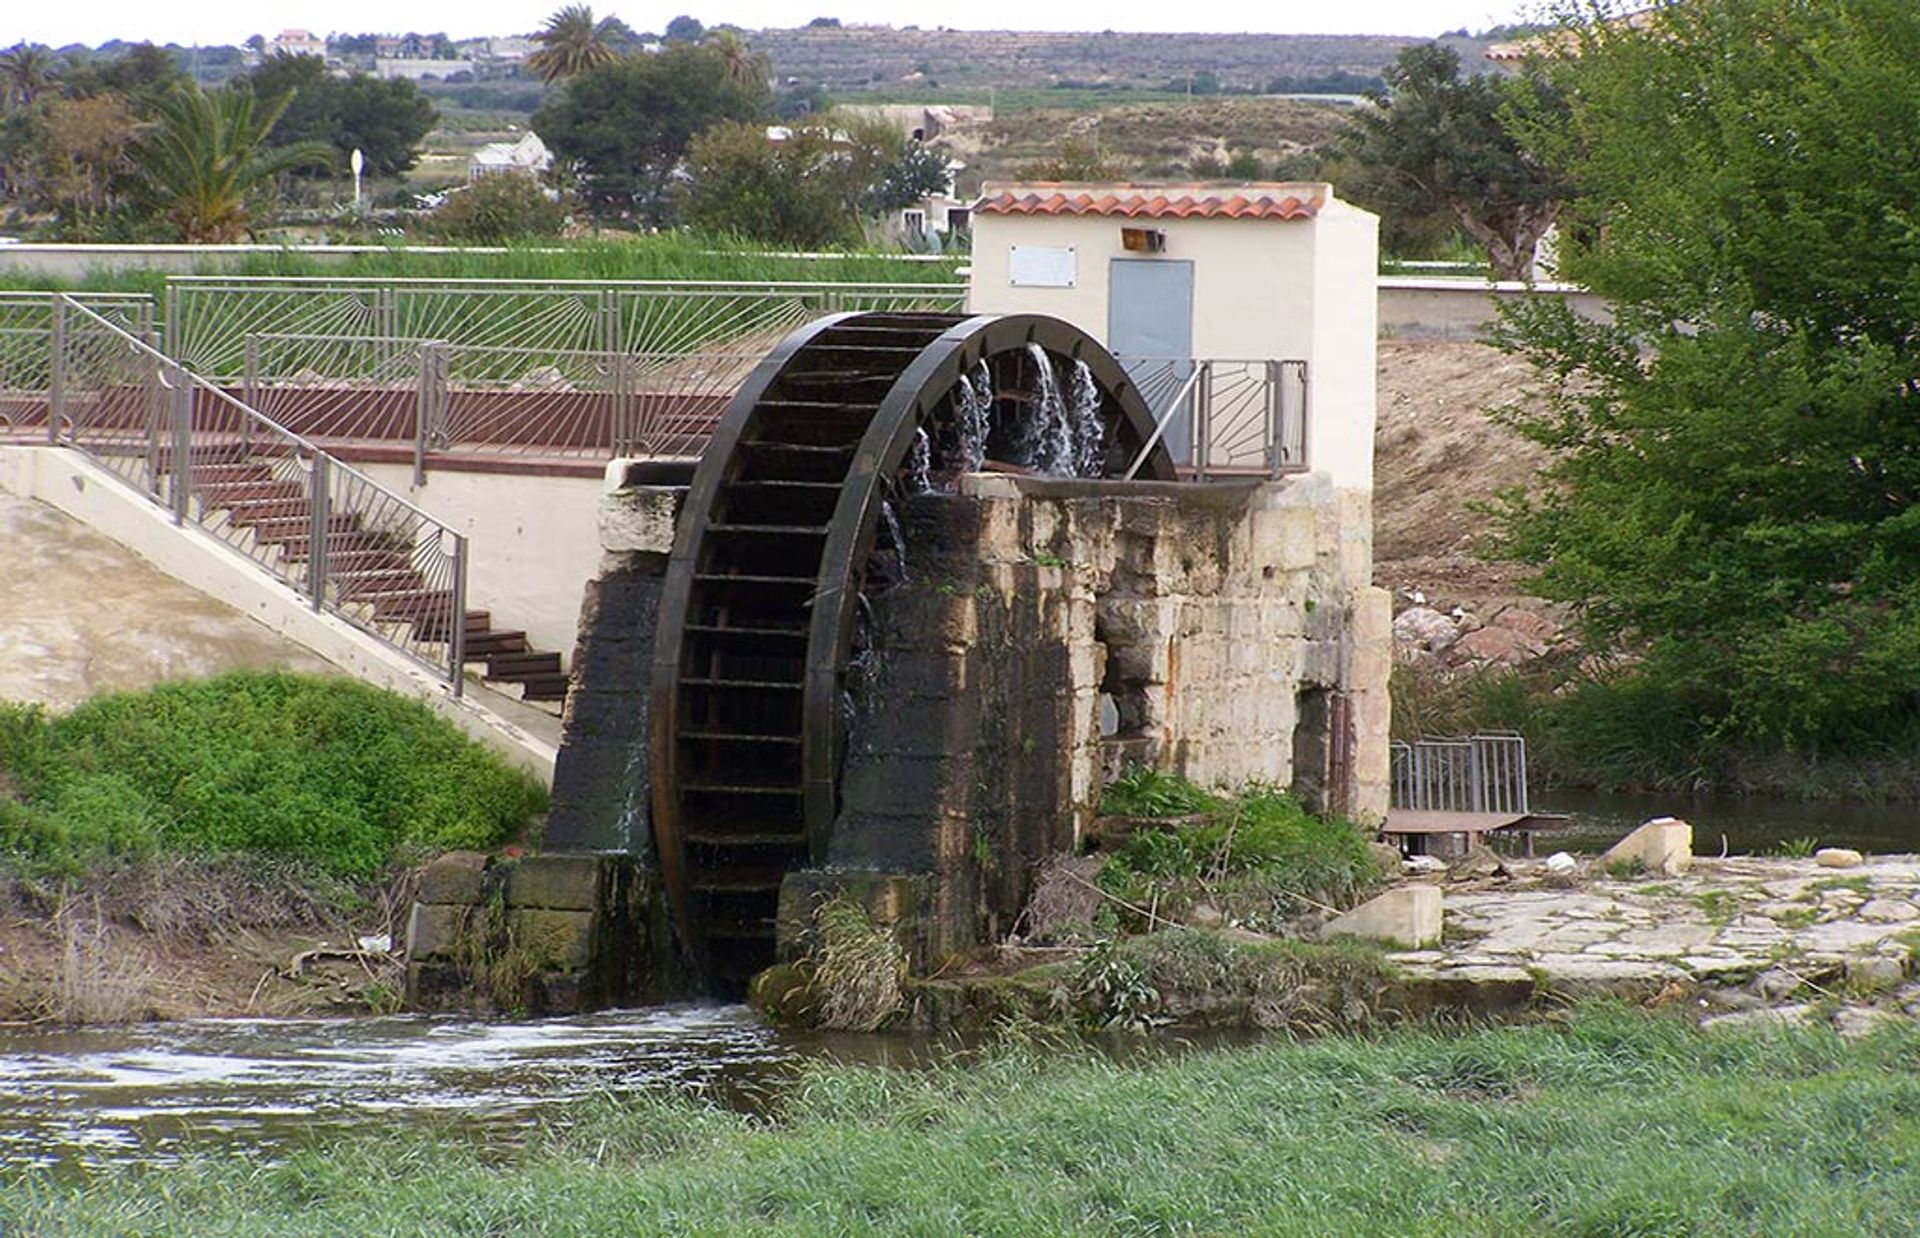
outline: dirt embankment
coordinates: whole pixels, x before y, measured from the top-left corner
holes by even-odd
[[[1480,558],[1475,548],[1489,531],[1489,518],[1473,509],[1508,489],[1533,485],[1548,453],[1488,417],[1488,411],[1540,399],[1529,364],[1488,346],[1466,341],[1383,341],[1379,344],[1374,507],[1375,582],[1394,594],[1397,642],[1402,655],[1416,662],[1431,654],[1451,664],[1523,662],[1563,642],[1566,610],[1526,594],[1523,566]]]
[[[381,890],[351,890],[258,862],[170,860],[93,873],[79,880],[26,880],[0,872],[0,1023],[112,1023],[211,1016],[363,1013],[397,1008],[401,991],[400,963],[391,950],[390,919],[398,899]]]

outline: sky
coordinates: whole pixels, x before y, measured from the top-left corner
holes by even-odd
[[[710,25],[729,23],[750,29],[799,26],[820,15],[847,22],[973,29],[1247,31],[1257,32],[1431,35],[1463,27],[1475,30],[1518,19],[1533,5],[1526,0],[1189,0],[1176,4],[1123,0],[966,0],[711,0],[674,0],[668,5],[594,2],[596,16],[617,15],[638,31],[657,31],[683,11]],[[254,32],[270,36],[285,28],[344,33],[445,32],[456,38],[531,32],[567,0],[254,0],[244,4],[204,0],[172,5],[145,0],[87,0],[66,4],[5,0],[0,22],[0,48],[18,41],[97,44],[113,38],[181,43],[238,44]]]

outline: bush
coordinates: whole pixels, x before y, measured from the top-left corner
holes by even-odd
[[[544,805],[539,785],[469,740],[423,705],[350,680],[240,671],[211,680],[167,683],[149,691],[100,697],[59,718],[28,707],[0,706],[0,765],[18,790],[13,803],[0,793],[0,853],[38,866],[74,872],[109,859],[168,854],[254,854],[302,860],[336,875],[360,877],[414,857],[446,849],[494,847]]]
[[[558,235],[568,217],[564,204],[549,197],[547,191],[533,178],[517,174],[488,175],[448,195],[446,202],[432,213],[429,220],[432,230],[447,239],[497,245],[514,240]]]

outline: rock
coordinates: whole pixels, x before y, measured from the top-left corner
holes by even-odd
[[[1225,926],[1226,918],[1218,908],[1208,903],[1202,902],[1193,906],[1182,919],[1189,926],[1201,929],[1217,929]]]
[[[1517,666],[1544,653],[1544,648],[1510,628],[1500,627],[1485,627],[1461,637],[1451,648],[1452,660],[1507,666]]]
[[[1864,863],[1864,857],[1859,851],[1848,848],[1822,848],[1814,853],[1815,862],[1822,867],[1837,869],[1859,867]]]
[[[1368,848],[1378,870],[1383,875],[1391,875],[1400,871],[1404,858],[1398,846],[1390,843],[1370,842]]]
[[[1511,876],[1510,872],[1497,854],[1483,844],[1475,843],[1467,853],[1447,867],[1449,880],[1459,881]]]
[[[1402,865],[1403,871],[1414,874],[1434,874],[1446,871],[1447,865],[1445,861],[1437,857],[1429,855],[1413,855],[1405,858]]]
[[[1761,997],[1770,1001],[1777,1001],[1791,995],[1799,990],[1803,983],[1803,978],[1796,974],[1776,968],[1762,973],[1751,982],[1751,988]]]
[[[1661,876],[1683,875],[1691,865],[1692,827],[1686,822],[1666,817],[1649,820],[1632,831],[1601,856],[1600,865],[1604,868],[1611,865],[1637,863],[1644,873]]]
[[[1814,1007],[1803,1004],[1752,1010],[1713,1016],[1703,1020],[1700,1025],[1704,1032],[1803,1026],[1813,1018]]]
[[[1920,908],[1903,899],[1882,897],[1869,900],[1854,913],[1857,919],[1875,923],[1893,924],[1906,923],[1920,918]]]
[[[1888,956],[1867,955],[1850,957],[1844,962],[1844,976],[1849,985],[1858,990],[1873,992],[1896,988],[1905,979],[1906,969],[1902,959]]]
[[[1497,614],[1492,622],[1493,626],[1512,630],[1534,644],[1544,647],[1558,639],[1560,632],[1558,625],[1539,613],[1517,607],[1511,607]]]
[[[1439,942],[1442,934],[1443,902],[1441,890],[1433,885],[1405,885],[1388,891],[1328,922],[1322,929],[1322,936],[1347,936],[1385,941],[1416,949]]]
[[[1448,649],[1459,639],[1460,633],[1456,624],[1446,616],[1428,607],[1417,605],[1403,612],[1393,620],[1392,629],[1395,646],[1407,650],[1441,653]]]
[[[1868,1035],[1894,1017],[1890,1012],[1870,1006],[1850,1006],[1841,1007],[1832,1017],[1832,1025],[1840,1036],[1847,1039],[1855,1039]]]
[[[1543,867],[1550,873],[1558,875],[1571,875],[1577,867],[1577,861],[1568,853],[1561,851],[1550,855],[1543,863]]]

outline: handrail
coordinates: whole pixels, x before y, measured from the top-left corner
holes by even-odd
[[[1195,365],[1178,391],[1169,401],[1165,409],[1156,420],[1153,432],[1140,452],[1123,475],[1124,480],[1134,480],[1138,471],[1161,440],[1174,414],[1184,402],[1199,380],[1208,363],[1203,361]]]
[[[439,675],[452,695],[461,695],[464,676],[465,596],[471,548],[465,535],[79,302],[63,295],[58,299],[53,344],[50,437],[90,456],[107,471],[171,511],[175,522],[220,540],[305,597],[313,609],[334,614]]]

